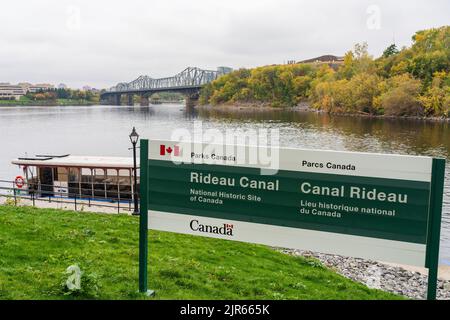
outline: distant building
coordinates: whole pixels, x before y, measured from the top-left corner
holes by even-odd
[[[21,96],[25,95],[26,91],[22,86],[18,85],[12,85],[8,83],[1,83],[0,86],[0,99],[12,99],[19,100]]]
[[[297,63],[310,63],[323,64],[327,64],[334,69],[337,69],[344,61],[344,57],[337,56],[331,55],[323,55],[318,57],[310,59],[300,61]]]
[[[32,93],[36,93],[42,91],[47,91],[55,89],[54,85],[43,83],[45,84],[39,84],[33,85],[29,87],[28,91]]]
[[[19,85],[19,86],[23,88],[27,93],[28,91],[30,86],[31,88],[32,84],[27,82],[22,82],[17,84]]]
[[[218,73],[221,75],[229,73],[230,73],[234,70],[232,68],[223,66],[221,66],[217,68]]]
[[[67,85],[63,83],[60,83],[57,88],[60,89],[67,89]]]
[[[83,91],[87,91],[95,93],[100,91],[99,90],[95,88],[91,87],[87,85],[85,86],[83,86],[82,89]]]
[[[24,82],[13,85],[9,83],[0,83],[0,99],[14,99],[18,100],[22,96],[26,95],[28,92],[32,93],[36,93],[42,91],[46,91],[53,90],[54,86],[50,84],[38,84],[34,85],[26,82]]]
[[[312,63],[317,62],[321,63],[338,62],[343,62],[344,58],[345,57],[341,57],[332,55],[324,55],[314,58],[300,61],[297,63]]]

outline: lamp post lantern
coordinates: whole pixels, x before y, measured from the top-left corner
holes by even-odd
[[[133,146],[133,151],[134,171],[134,186],[133,190],[134,192],[133,196],[134,200],[134,208],[133,215],[139,215],[139,207],[138,203],[139,203],[137,188],[137,168],[136,149],[136,145],[139,139],[139,136],[135,129],[135,127],[134,126],[131,133],[129,136],[131,142]]]

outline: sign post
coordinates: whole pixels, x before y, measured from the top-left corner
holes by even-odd
[[[139,292],[147,292],[147,263],[148,229],[166,231],[320,252],[429,268],[428,290],[427,299],[436,299],[439,246],[445,160],[428,157],[296,149],[286,148],[280,149],[276,171],[261,171],[269,168],[250,159],[249,155],[261,154],[264,147],[249,146],[209,145],[199,143],[152,140],[149,146],[148,140],[141,140],[140,177],[140,255]],[[238,147],[244,148],[243,152],[237,151]]]
[[[426,266],[428,269],[428,281],[427,300],[436,300],[438,273],[439,250],[440,238],[441,219],[442,211],[443,191],[445,171],[445,160],[441,159],[433,159],[432,166],[431,188],[430,199],[428,235],[427,248]]]
[[[148,290],[148,201],[149,203],[148,194],[148,140],[141,140],[140,143],[140,209],[139,221],[140,219],[139,228],[139,292],[144,293],[148,296],[154,295],[154,290]]]

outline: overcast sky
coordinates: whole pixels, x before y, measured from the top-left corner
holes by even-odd
[[[368,41],[370,53],[377,56],[395,39],[398,46],[411,45],[411,35],[418,30],[450,24],[450,0],[373,1],[357,0],[308,0],[141,0],[70,0],[14,0],[1,2],[0,8],[0,82],[49,82],[55,84],[62,82],[72,87],[88,85],[100,88],[109,87],[121,81],[130,81],[143,73],[155,78],[173,75],[190,65],[210,69],[223,65],[235,68],[256,66],[310,58],[324,54],[342,55],[358,42]]]

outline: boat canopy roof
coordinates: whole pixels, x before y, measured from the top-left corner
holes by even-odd
[[[80,156],[64,155],[60,156],[46,155],[38,155],[34,157],[26,157],[14,159],[11,164],[28,166],[51,167],[71,167],[92,168],[133,169],[133,157],[115,157],[93,156]],[[139,159],[137,159],[137,165],[139,168]]]

